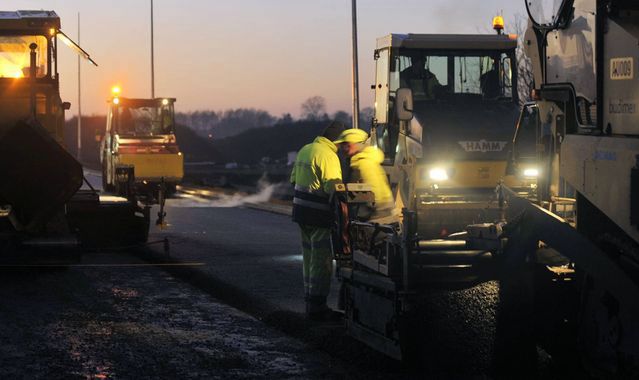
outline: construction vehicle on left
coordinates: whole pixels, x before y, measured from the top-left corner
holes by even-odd
[[[0,257],[20,260],[33,254],[45,253],[44,257],[55,261],[57,257],[69,252],[79,252],[81,248],[111,245],[128,245],[146,242],[148,235],[150,209],[138,201],[132,186],[125,197],[102,194],[93,188],[84,178],[82,165],[63,147],[64,113],[71,105],[60,98],[58,66],[58,41],[62,41],[91,63],[95,64],[88,54],[62,32],[60,18],[54,11],[36,10],[0,11],[0,178]],[[120,175],[123,189],[130,185],[126,171]],[[83,182],[87,183],[87,189],[82,188]]]

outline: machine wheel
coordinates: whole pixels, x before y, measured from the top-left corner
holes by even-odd
[[[104,192],[112,192],[115,190],[113,185],[109,184],[107,180],[107,176],[106,169],[105,164],[106,166],[106,158],[103,159],[102,174],[102,187]]]
[[[175,195],[177,191],[176,186],[178,185],[174,184],[166,184],[165,191],[165,198],[173,198]]]
[[[150,222],[150,208],[146,206],[143,210],[137,211],[128,216],[126,221],[123,221],[123,225],[127,226],[121,230],[122,242],[125,244],[131,244],[135,245],[139,244],[143,244],[148,241]]]

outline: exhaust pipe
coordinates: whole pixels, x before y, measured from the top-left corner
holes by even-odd
[[[37,44],[32,42],[29,46],[30,50],[30,104],[31,115],[35,120],[36,116],[36,54]]]

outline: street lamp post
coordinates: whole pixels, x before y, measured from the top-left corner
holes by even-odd
[[[154,74],[154,23],[153,0],[150,0],[151,9],[151,98],[155,98]]]
[[[77,58],[78,62],[78,108],[77,131],[77,157],[78,161],[82,160],[82,137],[81,127],[82,121],[81,98],[81,58],[79,54]],[[80,44],[80,15],[79,11],[77,16],[78,30],[78,44]]]
[[[351,0],[352,4],[352,75],[353,87],[352,91],[353,105],[353,115],[352,119],[353,123],[353,128],[359,128],[359,96],[358,73],[358,60],[357,37],[357,21],[356,0]]]

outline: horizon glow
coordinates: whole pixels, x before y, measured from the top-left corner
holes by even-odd
[[[253,108],[265,110],[277,117],[285,113],[299,117],[301,102],[316,94],[325,98],[329,115],[341,109],[351,114],[351,2],[347,0],[326,0],[319,2],[292,0],[237,0],[233,2],[154,0],[155,97],[177,97],[176,112],[211,110],[217,111],[235,108]],[[150,1],[112,1],[107,3],[77,0],[22,0],[5,3],[1,10],[36,9],[54,10],[61,18],[62,30],[77,42],[77,19],[80,12],[81,35],[80,44],[100,66],[94,67],[86,61],[81,63],[83,116],[105,114],[110,90],[116,84],[120,86],[124,97],[151,97],[150,50]],[[503,11],[507,32],[515,14],[525,15],[524,2],[458,0],[454,2],[407,0],[389,2],[381,0],[359,0],[358,5],[358,32],[360,108],[373,107],[373,93],[369,86],[374,80],[374,61],[372,57],[376,38],[391,33],[492,33],[491,18]],[[62,99],[73,104],[66,117],[77,116],[77,55],[65,46],[60,45],[59,68]]]

